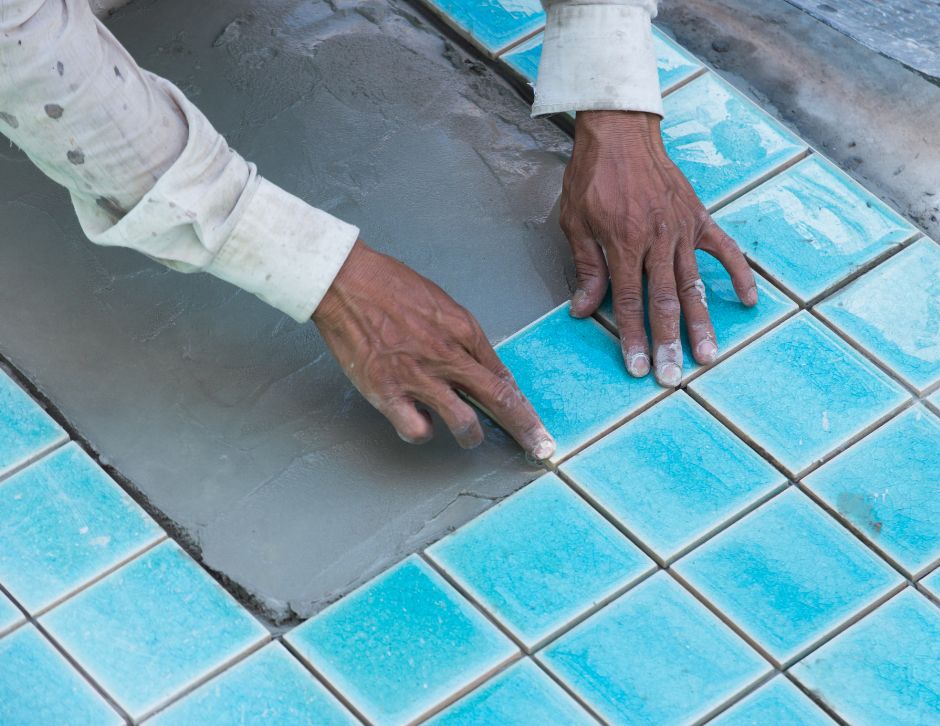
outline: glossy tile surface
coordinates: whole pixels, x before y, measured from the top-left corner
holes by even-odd
[[[280,644],[272,643],[205,684],[149,721],[154,726],[191,726],[195,724],[211,724],[215,726],[268,723],[283,726],[314,724],[318,726],[345,726],[359,723],[309,671]]]
[[[516,647],[423,561],[414,555],[341,600],[290,633],[286,640],[371,721],[384,724],[397,724],[412,721],[440,703],[444,699],[480,679],[517,652]]]
[[[687,177],[706,207],[714,205],[803,153],[806,145],[711,72],[694,80],[666,97],[662,133],[667,152]]]
[[[173,542],[164,542],[46,614],[40,621],[60,644],[135,718],[143,717],[175,694],[268,637],[267,631]]]
[[[429,549],[429,555],[483,606],[530,648],[595,604],[652,570],[656,565],[554,474],[548,474],[461,528]]]
[[[683,392],[677,392],[627,423],[562,465],[562,471],[573,479],[588,495],[663,559],[669,560],[706,536],[738,513],[784,485],[785,478]]]
[[[940,567],[939,567],[923,578],[920,582],[921,586],[927,590],[936,598],[940,601]]]
[[[940,721],[940,662],[937,645],[940,640],[940,608],[910,587],[793,667],[792,672],[803,684],[817,693],[844,719],[855,726],[881,726],[885,724],[904,724],[908,726],[932,726]]]
[[[151,518],[74,443],[69,443],[0,484],[0,530],[5,544],[0,548],[0,580],[30,612],[37,613],[164,536],[162,531]]]
[[[572,698],[537,666],[528,659],[523,659],[481,686],[427,723],[436,726],[478,726],[482,724],[498,724],[502,726],[528,726],[556,724],[575,726],[587,726],[597,724]]]
[[[817,307],[824,316],[921,392],[940,380],[940,245],[924,238],[878,266]]]
[[[0,636],[25,620],[23,613],[0,591]]]
[[[798,490],[790,488],[683,558],[675,566],[676,572],[738,625],[779,662],[788,662],[851,617],[901,583],[901,577]]]
[[[693,381],[690,386],[791,473],[801,472],[901,404],[908,396],[900,387],[807,313],[800,313]]]
[[[715,215],[716,221],[732,236],[747,255],[804,301],[819,295],[869,261],[896,246],[914,233],[914,229],[898,215],[823,159],[815,155],[804,160],[733,202]]]
[[[32,625],[21,627],[0,639],[0,722],[6,726],[106,726],[124,723],[119,716]]]
[[[0,370],[0,476],[19,466],[53,445],[66,439],[66,434],[56,422],[24,391],[4,373]]]
[[[832,726],[835,722],[785,677],[779,676],[744,699],[710,723],[716,726]]]
[[[545,15],[539,0],[426,0],[428,4],[436,9],[455,26],[491,53],[497,52],[511,43],[544,25]]]
[[[497,351],[557,442],[556,459],[561,458],[628,415],[632,411],[664,393],[651,376],[636,380],[627,373],[618,341],[593,319],[576,320],[570,317],[566,303],[497,346]]]
[[[657,573],[604,608],[542,651],[538,657],[568,684],[606,720],[626,724],[660,724],[685,723],[705,715],[735,693],[769,671],[770,665],[665,573]]]

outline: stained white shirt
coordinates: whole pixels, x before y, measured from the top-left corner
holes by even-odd
[[[359,234],[359,229],[311,205],[260,177],[255,166],[232,149],[192,102],[170,82],[142,69],[92,13],[87,0],[0,0],[0,131],[25,152],[44,173],[68,189],[84,233],[96,244],[133,248],[174,269],[185,272],[204,271],[247,290],[300,322],[309,319],[340,269]],[[548,16],[533,114],[594,109],[662,112],[650,24],[656,10],[655,0],[543,0]]]

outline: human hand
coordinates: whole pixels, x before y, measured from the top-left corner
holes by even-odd
[[[680,311],[684,316],[693,357],[700,365],[712,362],[717,355],[717,344],[696,262],[695,249],[700,249],[716,257],[729,273],[740,301],[750,307],[758,302],[754,276],[737,244],[713,221],[683,174],[667,156],[660,133],[660,117],[654,114],[622,111],[577,112],[573,155],[565,172],[561,202],[561,225],[572,247],[578,283],[571,302],[571,315],[583,318],[593,313],[602,301],[611,280],[614,310],[625,364],[630,374],[641,378],[650,371],[651,354],[644,325],[643,273],[647,276],[649,315],[655,376],[662,386],[676,386],[681,379]]]
[[[481,444],[484,434],[475,412],[456,392],[463,391],[485,407],[534,459],[548,459],[554,451],[555,443],[495,352],[474,317],[436,285],[398,261],[371,249],[359,240],[312,317],[344,371],[363,396],[390,421],[402,439],[409,443],[422,444],[433,438],[431,415],[415,407],[418,402],[438,412],[461,447],[472,448]]]

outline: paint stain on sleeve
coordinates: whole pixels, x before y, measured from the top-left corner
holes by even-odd
[[[85,157],[83,153],[80,149],[73,149],[68,151],[66,155],[69,162],[75,165],[80,165],[85,163]]]
[[[13,115],[6,112],[0,111],[0,120],[4,121],[8,125],[12,128],[16,129],[19,125],[18,119]]]
[[[46,104],[44,107],[45,112],[49,118],[55,119],[59,119],[62,115],[64,110],[62,106],[58,104]]]

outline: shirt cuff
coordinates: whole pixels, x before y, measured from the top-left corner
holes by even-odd
[[[649,11],[641,7],[605,4],[593,5],[578,5],[556,4],[549,8],[532,112],[533,116],[569,111],[600,110],[618,110],[648,112],[663,116],[663,111]]]

